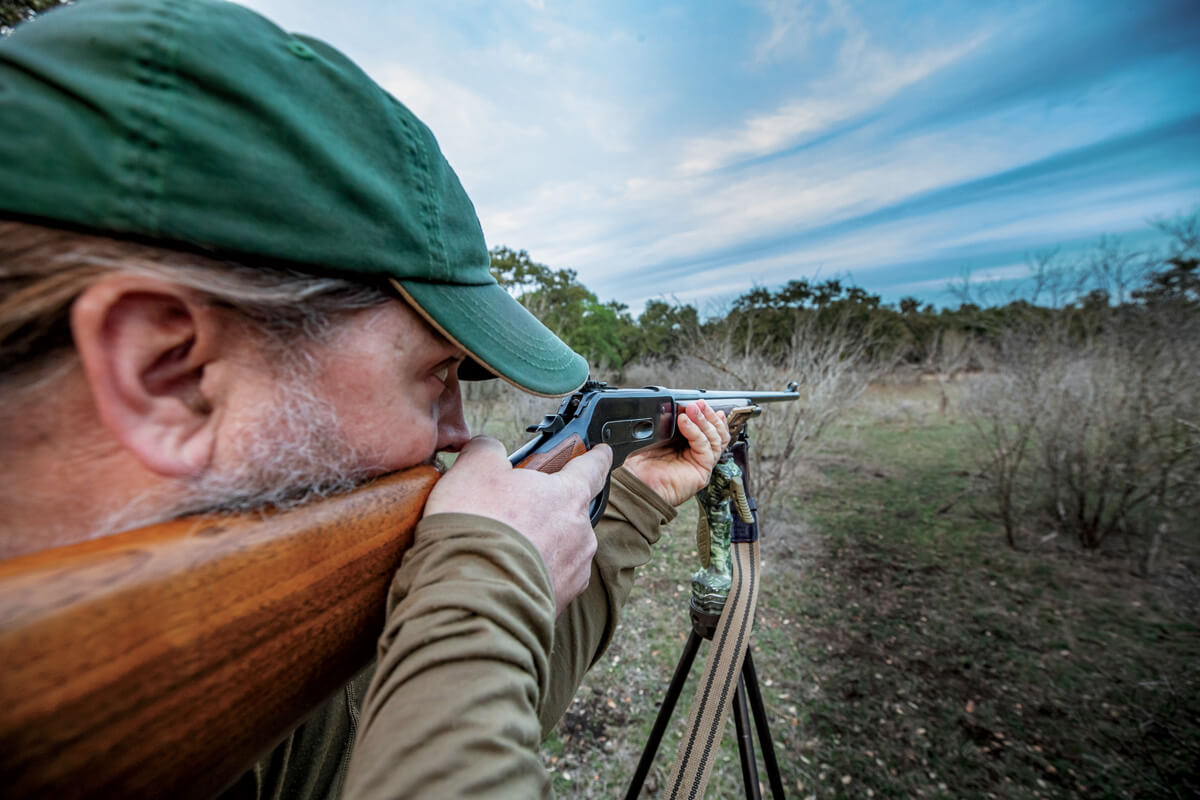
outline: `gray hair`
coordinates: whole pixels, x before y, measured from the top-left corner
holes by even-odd
[[[72,302],[95,280],[108,273],[140,274],[176,283],[199,292],[215,306],[233,311],[234,318],[262,334],[278,353],[285,355],[298,341],[320,341],[337,321],[354,311],[378,306],[394,298],[381,286],[333,276],[313,274],[277,265],[249,264],[217,259],[195,253],[14,221],[0,221],[0,389],[70,358],[73,348],[69,321]]]

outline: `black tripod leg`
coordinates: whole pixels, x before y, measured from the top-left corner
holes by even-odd
[[[692,629],[676,668],[637,767],[629,788],[625,796],[626,800],[636,800],[640,792],[658,749],[663,735],[685,683],[699,648],[701,637]]]
[[[735,692],[733,711],[744,785],[747,800],[760,800],[761,796],[758,781],[757,768],[754,751],[753,735],[750,727],[749,712],[747,704],[745,682],[740,674]]]
[[[766,716],[765,709],[759,686],[756,672],[750,650],[748,648],[743,664],[742,674],[750,704],[754,714],[755,723],[766,771],[774,800],[784,800],[784,792],[780,773]]]

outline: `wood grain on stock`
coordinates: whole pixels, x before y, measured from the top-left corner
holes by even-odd
[[[420,467],[381,479],[361,490],[265,518],[259,515],[186,519],[0,562],[0,787],[4,797],[207,797],[219,791],[371,659],[382,623],[387,588],[438,473],[431,467]]]
[[[517,468],[531,469],[544,473],[550,474],[555,473],[562,469],[571,459],[584,454],[587,450],[581,437],[573,434],[553,449],[545,452],[535,452],[517,464]]]

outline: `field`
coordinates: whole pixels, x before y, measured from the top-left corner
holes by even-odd
[[[768,513],[763,542],[763,584],[752,643],[786,790],[791,797],[1193,797],[1200,794],[1200,638],[1196,554],[1171,549],[1155,576],[1139,577],[1121,554],[1084,555],[1057,538],[1032,538],[1036,546],[1020,552],[1006,547],[998,525],[983,516],[972,493],[972,428],[953,413],[939,415],[937,389],[920,385],[873,387],[806,456],[800,478]],[[687,602],[690,574],[696,567],[693,507],[685,506],[639,579],[613,646],[589,676],[565,718],[542,748],[559,797],[611,797],[623,795],[688,632]],[[709,786],[708,797],[744,796],[731,723]],[[689,682],[642,796],[660,796],[692,692]]]

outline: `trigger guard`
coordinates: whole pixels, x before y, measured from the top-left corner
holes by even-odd
[[[602,517],[607,504],[610,490],[611,478],[604,483],[605,484],[600,494],[593,498],[589,512],[589,516],[593,529],[597,526]]]

